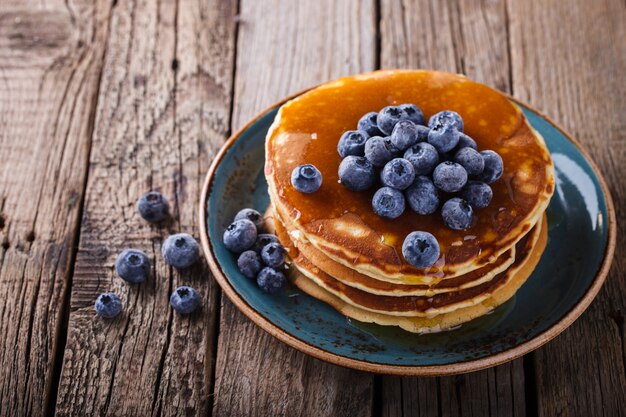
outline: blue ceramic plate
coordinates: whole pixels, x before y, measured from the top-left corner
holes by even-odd
[[[412,375],[440,375],[472,371],[507,361],[531,351],[556,336],[574,321],[592,301],[603,283],[609,268],[615,244],[615,218],[611,198],[599,173],[581,148],[559,128],[546,118],[524,104],[519,103],[532,126],[542,134],[552,155],[556,170],[556,191],[548,208],[549,238],[546,250],[536,270],[514,297],[491,314],[472,321],[453,331],[432,335],[415,335],[396,328],[362,323],[347,318],[326,304],[303,293],[296,287],[289,286],[278,295],[270,296],[261,293],[256,284],[238,272],[235,258],[221,243],[222,233],[239,209],[251,206],[262,212],[267,208],[269,201],[263,170],[264,160],[264,139],[282,101],[258,116],[230,139],[216,158],[207,177],[200,206],[201,228],[204,251],[215,277],[234,304],[262,328],[289,345],[323,360],[358,369],[391,374]]]

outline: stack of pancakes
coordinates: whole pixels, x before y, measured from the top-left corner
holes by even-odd
[[[527,122],[520,109],[503,94],[459,75],[429,71],[395,71],[377,72],[340,79],[308,91],[282,106],[267,136],[265,170],[271,202],[269,214],[279,238],[288,251],[292,282],[303,291],[329,304],[348,317],[365,322],[398,326],[410,332],[423,333],[445,330],[486,314],[512,297],[531,274],[540,258],[547,242],[547,224],[544,213],[554,190],[553,162],[542,138]],[[442,110],[454,110],[463,117],[466,133],[477,142],[479,149],[491,149],[500,154],[504,162],[504,175],[492,185],[494,197],[488,208],[476,210],[473,226],[463,232],[446,228],[439,213],[423,216],[408,210],[395,220],[382,219],[372,211],[371,200],[374,191],[352,192],[338,182],[337,170],[341,159],[337,152],[337,141],[344,131],[354,129],[359,118],[367,112],[402,103],[417,104],[427,117]],[[417,230],[430,232],[437,238],[441,251],[440,259],[430,268],[414,268],[403,259],[401,247],[406,235]],[[322,187],[314,194],[301,194],[290,183],[291,170],[302,164],[313,164],[322,172]]]

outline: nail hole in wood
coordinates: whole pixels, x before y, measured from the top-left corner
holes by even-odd
[[[5,226],[5,219],[3,215],[0,215],[0,230],[2,230]]]
[[[173,71],[177,71],[178,69],[179,63],[178,59],[173,59],[171,63],[171,67]]]
[[[1,245],[4,250],[8,250],[10,246],[9,242],[6,240],[2,242],[2,245]]]
[[[26,236],[26,240],[29,242],[33,242],[35,239],[35,235],[34,231],[30,231]]]

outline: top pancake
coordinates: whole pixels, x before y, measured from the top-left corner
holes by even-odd
[[[463,274],[490,263],[512,246],[540,219],[555,188],[552,162],[543,140],[531,129],[521,111],[501,93],[459,75],[430,71],[412,71],[394,70],[377,72],[340,79],[309,91],[282,106],[267,136],[265,172],[272,201],[282,216],[287,216],[315,247],[334,260],[369,276],[427,283]],[[476,141],[480,150],[492,149],[500,154],[504,162],[504,175],[492,185],[494,196],[490,207],[475,212],[475,223],[467,231],[456,231],[446,228],[439,214],[420,216],[408,209],[398,219],[386,220],[376,215],[371,209],[371,199],[375,189],[362,192],[352,192],[339,184],[337,171],[341,159],[336,150],[338,139],[345,130],[354,130],[360,117],[369,111],[379,111],[383,106],[413,102],[422,109],[426,117],[445,109],[454,110],[462,116],[465,126],[464,131]],[[422,269],[409,266],[402,257],[401,246],[407,234],[415,230],[427,231],[435,235],[440,245],[442,256],[432,268]],[[323,184],[315,194],[301,194],[290,183],[291,172],[297,166],[306,163],[314,164],[322,172]]]

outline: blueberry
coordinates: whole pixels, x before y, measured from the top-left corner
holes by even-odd
[[[391,134],[391,141],[395,147],[402,151],[403,151],[418,142],[418,130],[417,125],[412,122],[408,120],[402,120],[395,125]]]
[[[377,117],[378,113],[374,112],[369,112],[362,116],[357,125],[357,129],[361,131],[365,131],[370,137],[383,135],[379,129],[377,123]]]
[[[412,164],[404,158],[395,158],[387,163],[382,170],[380,175],[383,185],[400,190],[404,190],[412,183],[415,178],[415,172]]]
[[[257,230],[261,230],[263,228],[263,224],[264,220],[262,215],[257,211],[251,208],[244,208],[237,213],[234,219],[234,221],[245,219],[249,220],[253,222],[257,228]]]
[[[376,179],[376,174],[374,166],[365,157],[353,156],[347,156],[339,165],[338,175],[341,183],[347,188],[354,191],[361,191],[369,189],[374,183]]]
[[[440,247],[435,237],[431,233],[420,231],[410,232],[405,239],[402,246],[402,252],[406,261],[413,266],[420,268],[427,268],[433,265],[438,260],[440,253]]]
[[[171,294],[170,299],[170,303],[173,309],[179,313],[185,315],[190,314],[196,310],[200,302],[199,296],[196,291],[192,288],[188,286],[180,286]]]
[[[432,129],[437,125],[449,126],[463,133],[464,127],[463,120],[459,114],[453,111],[445,110],[435,114],[430,118],[428,123],[428,127]]]
[[[141,251],[133,249],[126,249],[116,258],[115,267],[116,273],[124,280],[131,283],[139,283],[145,281],[150,274],[150,263],[149,259],[145,253]]]
[[[403,194],[399,191],[389,187],[383,187],[376,191],[373,197],[372,202],[373,211],[380,216],[387,219],[394,219],[400,216],[405,211],[405,200]]]
[[[385,144],[392,154],[393,159],[394,158],[399,157],[402,155],[403,151],[402,151],[394,145],[392,141],[390,136],[388,136],[384,138],[384,140]]]
[[[250,220],[242,219],[234,222],[227,227],[223,235],[223,241],[226,247],[232,252],[237,253],[241,253],[246,250],[251,248],[257,238],[257,230],[255,225]]]
[[[493,183],[501,177],[503,172],[503,161],[499,154],[491,150],[487,150],[480,152],[484,160],[484,169],[482,173],[478,178],[479,180],[489,184]]]
[[[417,131],[418,137],[417,142],[427,142],[428,139],[428,135],[430,131],[430,128],[421,125],[417,125]]]
[[[321,187],[322,181],[322,174],[314,165],[308,164],[297,166],[292,172],[291,182],[295,189],[300,192],[308,194],[316,192]]]
[[[460,133],[459,137],[459,141],[455,149],[457,150],[457,151],[466,147],[473,148],[471,149],[478,150],[478,148],[476,142],[472,138],[467,135],[463,133]]]
[[[151,191],[142,195],[136,204],[136,208],[140,214],[142,218],[150,222],[156,223],[166,219],[169,215],[169,207],[167,199],[161,194],[155,191]]]
[[[272,234],[258,234],[258,235],[254,244],[253,249],[256,253],[260,254],[262,250],[267,244],[275,242],[276,243],[280,243],[280,242],[277,236]]]
[[[459,131],[449,126],[438,124],[429,131],[428,138],[428,142],[436,148],[438,152],[443,153],[451,151],[458,144],[460,135]]]
[[[285,285],[286,281],[285,275],[281,272],[274,269],[270,267],[264,267],[259,273],[257,277],[257,284],[262,291],[268,294],[273,294],[277,292]]]
[[[104,293],[98,296],[96,300],[95,307],[96,313],[100,316],[106,318],[113,318],[121,312],[122,308],[122,304],[120,298],[114,293],[110,292],[108,293]]]
[[[437,188],[445,192],[452,193],[461,190],[466,183],[468,178],[467,173],[461,165],[457,163],[449,161],[445,161],[437,166],[433,172],[433,182]]]
[[[432,181],[426,176],[417,176],[412,184],[405,191],[405,196],[410,207],[413,211],[421,215],[433,214],[437,209],[439,205],[439,199],[437,190]]]
[[[369,138],[365,145],[365,156],[374,166],[379,167],[383,166],[394,157],[395,148],[389,140],[379,136]]]
[[[278,268],[284,264],[286,252],[282,245],[279,243],[274,242],[270,243],[263,248],[261,252],[261,258],[264,263],[268,266],[274,268]]]
[[[458,151],[454,156],[454,161],[461,165],[466,171],[468,176],[473,177],[477,176],[483,172],[484,166],[484,162],[483,158],[480,153],[470,147],[466,147]]]
[[[162,249],[162,254],[166,262],[175,268],[180,269],[188,268],[199,260],[199,250],[197,242],[191,235],[183,233],[178,234],[170,235],[163,244]],[[254,226],[249,220],[240,220],[234,223],[247,222]],[[256,239],[256,226],[254,229],[255,237]]]
[[[343,133],[338,143],[338,147],[337,148],[340,156],[344,158],[349,155],[362,156],[364,155],[364,149],[365,143],[370,136],[364,131],[356,130],[357,131],[351,130]]]
[[[398,107],[405,112],[407,119],[411,121],[417,125],[422,125],[425,123],[425,119],[423,113],[420,108],[413,104],[403,104]]]
[[[415,145],[407,149],[404,154],[404,159],[408,160],[413,165],[416,175],[430,175],[439,162],[439,156],[437,151],[431,144],[424,142],[420,142]]]
[[[255,251],[251,250],[245,251],[238,257],[237,264],[239,271],[245,276],[249,278],[255,278],[262,267],[261,260],[259,256]]]
[[[406,114],[404,110],[397,106],[387,106],[382,109],[378,114],[377,119],[378,127],[384,134],[389,135],[391,134],[393,129],[398,122],[402,120],[408,120],[408,116]]]
[[[460,194],[462,198],[466,200],[474,209],[479,209],[487,207],[490,203],[493,196],[493,192],[490,186],[485,183],[477,181],[469,181],[462,190]]]
[[[471,225],[473,217],[473,209],[468,202],[460,198],[456,197],[450,199],[443,204],[441,213],[443,220],[447,227],[456,230],[463,230],[469,228]]]

